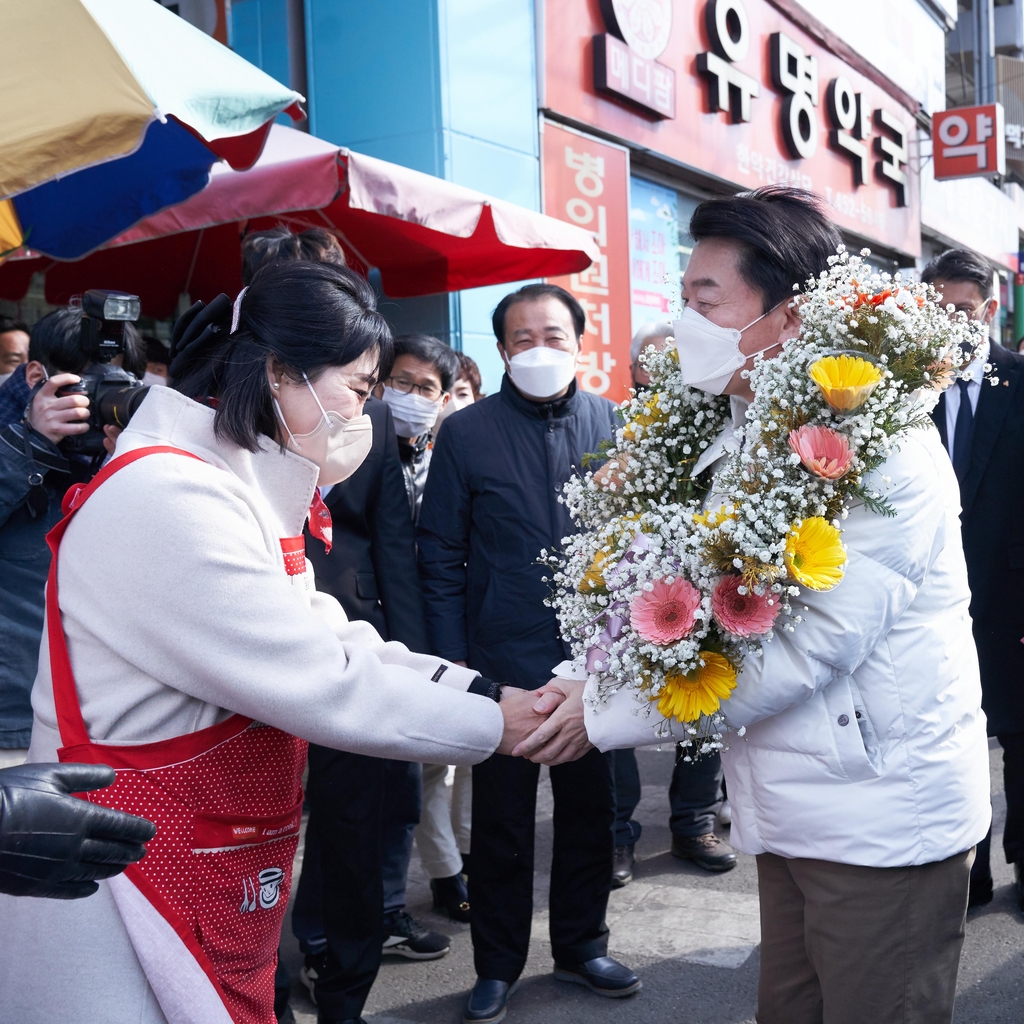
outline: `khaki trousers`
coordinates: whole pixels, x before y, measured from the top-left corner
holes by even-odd
[[[757,1024],[949,1024],[952,1018],[959,960],[964,935],[970,870],[974,848],[943,861],[904,868],[874,868],[807,859],[787,859],[769,853],[757,856],[762,939]]]
[[[453,785],[449,787],[446,782],[448,766],[424,764],[421,815],[414,835],[424,869],[430,879],[450,877],[463,871],[462,853],[470,853],[471,808],[472,804],[472,769],[467,766],[456,766]]]

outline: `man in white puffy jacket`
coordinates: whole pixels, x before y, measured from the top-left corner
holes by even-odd
[[[828,593],[803,592],[798,603],[803,620],[793,633],[779,631],[760,658],[747,658],[726,711],[732,731],[723,757],[733,811],[732,842],[740,851],[757,856],[761,910],[762,948],[757,1020],[762,1024],[936,1024],[951,1021],[974,847],[988,831],[988,752],[958,515],[957,478],[932,426],[912,431],[876,476],[897,516],[885,519],[861,507],[852,509],[843,533],[849,559],[843,584]],[[684,277],[683,294],[689,306],[720,327],[743,329],[738,353],[748,361],[731,375],[725,362],[707,389],[731,395],[735,423],[740,423],[751,393],[742,372],[757,351],[769,358],[782,342],[799,334],[799,319],[787,301],[793,286],[824,269],[840,238],[809,195],[768,188],[749,195],[712,200],[698,207],[689,230],[697,243]],[[589,737],[601,750],[651,743],[662,718],[636,715],[633,697],[621,690],[605,707],[587,712]],[[700,461],[714,473],[733,432],[729,427]],[[682,323],[675,334],[683,366],[689,355]],[[690,358],[708,360],[708,352],[690,348]]]

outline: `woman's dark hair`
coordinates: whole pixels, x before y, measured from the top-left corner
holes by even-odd
[[[968,282],[976,285],[982,298],[989,299],[994,298],[993,270],[986,260],[970,250],[950,248],[929,261],[920,274],[922,282],[930,284],[937,280],[948,282]]]
[[[577,340],[582,337],[586,324],[586,318],[583,308],[572,294],[559,286],[548,284],[529,284],[503,297],[492,314],[492,329],[499,343],[505,345],[505,321],[508,310],[514,305],[547,297],[552,297],[562,302],[569,310]]]
[[[260,231],[254,231],[245,236],[242,243],[242,278],[244,286],[251,283],[257,270],[266,263],[281,260],[297,260],[327,262],[340,266],[346,266],[345,255],[336,238],[324,228],[313,227],[296,234],[286,228],[281,227]]]
[[[33,327],[30,334],[29,359],[41,362],[50,374],[66,372],[80,374],[89,362],[89,358],[81,349],[81,335],[82,311],[80,307],[60,307],[41,318]],[[145,349],[137,329],[133,323],[124,322],[122,367],[139,377],[145,372],[146,362]]]
[[[475,361],[463,352],[457,352],[460,365],[460,369],[455,381],[463,379],[468,381],[473,392],[474,400],[479,400],[482,396],[482,380],[479,368]]]
[[[740,246],[739,274],[748,285],[762,293],[764,312],[768,312],[788,297],[792,297],[794,284],[801,285],[828,268],[828,257],[835,254],[843,239],[824,211],[822,201],[811,192],[780,185],[775,185],[736,195],[710,199],[698,205],[691,218],[688,232],[696,242],[713,238],[730,239]]]
[[[197,302],[175,325],[171,349],[170,373],[172,386],[190,397],[216,399],[215,433],[253,452],[259,448],[262,435],[275,437],[277,430],[266,366],[268,354],[282,364],[291,379],[315,381],[328,367],[349,364],[368,351],[377,357],[375,379],[380,379],[390,368],[394,348],[390,328],[376,308],[374,293],[365,280],[343,267],[321,262],[291,261],[268,263],[259,270],[241,300],[237,330],[231,334],[232,302],[222,294],[207,306]]]
[[[460,369],[458,354],[444,343],[435,337],[420,333],[414,333],[396,337],[394,341],[394,359],[406,354],[433,366],[440,380],[442,391],[450,392]]]

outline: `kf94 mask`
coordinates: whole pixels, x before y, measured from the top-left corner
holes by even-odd
[[[714,395],[721,395],[736,371],[744,366],[754,355],[775,347],[775,342],[754,353],[744,354],[739,349],[742,334],[769,314],[764,313],[742,329],[728,328],[714,324],[691,307],[686,305],[679,320],[673,321],[674,343],[679,355],[680,369],[684,383]]]
[[[373,439],[372,422],[367,414],[347,419],[336,412],[325,410],[304,372],[303,377],[322,414],[320,421],[312,431],[297,435],[293,434],[286,421],[277,399],[273,399],[275,411],[289,438],[287,448],[318,465],[320,471],[318,485],[324,487],[339,483],[352,475],[369,454]]]
[[[536,346],[514,356],[507,361],[508,371],[513,383],[526,396],[537,399],[550,398],[569,386],[575,375],[577,353],[543,346]]]
[[[418,394],[412,392],[405,394],[385,384],[383,399],[390,408],[398,437],[417,438],[431,430],[434,426],[441,411],[440,401],[432,401]]]

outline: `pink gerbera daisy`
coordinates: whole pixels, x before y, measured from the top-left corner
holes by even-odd
[[[716,619],[725,630],[737,636],[744,637],[766,633],[773,625],[780,609],[779,604],[766,595],[757,595],[744,581],[740,575],[726,575],[717,584],[712,595],[712,610]],[[745,589],[745,593],[739,593],[741,587]]]
[[[654,581],[651,590],[644,590],[634,597],[630,605],[631,623],[635,631],[645,640],[661,645],[666,645],[684,638],[693,628],[696,611],[700,603],[699,591],[690,583],[683,578],[677,578],[670,583],[663,579]]]

